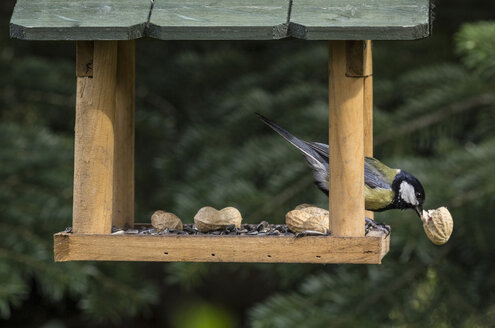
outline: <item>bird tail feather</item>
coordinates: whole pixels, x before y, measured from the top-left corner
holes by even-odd
[[[312,165],[319,164],[323,161],[320,155],[313,149],[304,141],[299,139],[275,123],[258,113],[256,114],[262,121],[279,134],[290,143],[302,152],[305,156],[308,162]]]

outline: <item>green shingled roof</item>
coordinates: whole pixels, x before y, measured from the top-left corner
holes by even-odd
[[[379,40],[406,40],[423,38],[429,36],[431,27],[431,0],[170,0],[18,0],[11,19],[10,28],[10,37],[29,40],[125,40],[141,38],[145,36],[164,40],[264,40],[281,39],[289,37],[312,40],[362,40],[366,39]]]

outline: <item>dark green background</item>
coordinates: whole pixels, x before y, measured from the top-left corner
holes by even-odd
[[[426,208],[448,206],[454,216],[454,230],[451,240],[440,248],[429,243],[414,212],[389,211],[375,216],[393,227],[391,250],[381,265],[320,265],[137,263],[53,263],[52,234],[71,225],[75,75],[74,42],[29,42],[9,39],[8,24],[14,1],[0,2],[0,241],[0,327],[356,327],[491,327],[495,321],[495,217],[495,32],[495,3],[491,1],[438,1],[432,37],[421,41],[374,42],[375,156],[387,164],[407,170],[417,176],[426,187]],[[137,41],[136,122],[136,221],[147,221],[156,208],[174,212],[188,224],[200,206],[237,206],[247,222],[282,222],[286,211],[303,202],[327,206],[328,199],[313,186],[311,173],[299,153],[259,121],[253,113],[261,112],[304,139],[326,142],[328,118],[327,95],[328,43],[290,40],[271,42],[166,42],[146,39]]]

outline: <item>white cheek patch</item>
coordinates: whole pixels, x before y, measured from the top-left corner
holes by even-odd
[[[414,187],[406,181],[402,181],[400,185],[400,189],[399,191],[401,199],[402,199],[407,203],[411,204],[412,205],[418,205],[419,203],[416,197]]]

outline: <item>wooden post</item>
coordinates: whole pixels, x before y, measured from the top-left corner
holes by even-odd
[[[372,41],[368,40],[364,42],[365,49],[362,50],[365,51],[366,61],[366,70],[363,75],[364,81],[364,105],[363,107],[364,111],[363,115],[364,125],[364,156],[373,157],[373,86],[372,63]],[[365,216],[371,219],[374,219],[374,212],[370,211],[365,211]]]
[[[330,231],[335,236],[350,236],[357,237],[364,236],[364,144],[365,76],[369,75],[369,68],[368,61],[371,57],[367,54],[370,50],[365,41],[331,41],[329,53],[329,139],[330,157],[329,164],[330,174],[329,189]]]
[[[111,232],[113,204],[115,108],[115,93],[117,82],[117,41],[96,41],[92,42],[77,42],[76,70],[77,78],[74,175],[73,216],[73,230],[77,233],[98,233],[102,234]],[[92,76],[87,74],[80,74],[84,71],[89,71],[88,67],[92,67]],[[93,51],[87,49],[93,47]]]
[[[114,192],[112,225],[119,227],[133,227],[134,223],[134,132],[135,94],[135,40],[128,41],[118,41],[117,77],[116,92],[116,109],[115,120],[116,124],[115,137]]]

